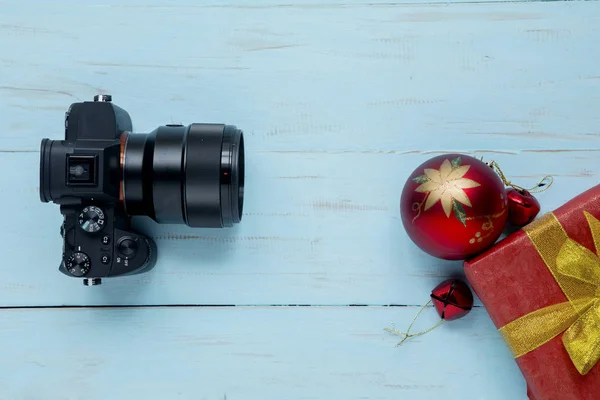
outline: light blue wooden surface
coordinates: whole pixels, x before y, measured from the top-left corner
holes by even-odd
[[[382,331],[392,323],[405,328],[440,280],[462,274],[461,263],[433,260],[414,247],[402,230],[397,203],[406,176],[425,159],[440,152],[459,151],[498,161],[510,179],[528,186],[547,173],[556,176],[552,189],[539,195],[545,213],[596,183],[600,145],[600,58],[600,2],[338,1],[318,2],[263,0],[252,3],[232,0],[221,2],[114,0],[95,2],[0,1],[0,245],[4,253],[0,272],[0,364],[0,399],[431,399],[525,399],[525,383],[483,308],[395,349],[397,339]],[[38,147],[42,137],[61,138],[64,112],[71,102],[91,99],[96,93],[108,93],[131,114],[137,131],[147,132],[164,123],[221,122],[239,125],[246,133],[247,182],[244,220],[237,228],[218,231],[159,225],[139,217],[135,224],[158,241],[159,265],[150,274],[107,281],[101,287],[87,288],[57,272],[61,248],[59,233],[60,216],[57,207],[38,202]],[[435,312],[427,309],[417,328],[436,322]]]

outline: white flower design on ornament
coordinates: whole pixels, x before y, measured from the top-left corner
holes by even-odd
[[[446,215],[448,218],[453,210],[455,216],[462,224],[466,226],[466,214],[462,205],[472,206],[471,202],[464,189],[477,187],[481,185],[472,179],[464,178],[464,176],[470,168],[470,165],[461,165],[461,157],[458,157],[451,161],[447,159],[443,161],[439,170],[430,168],[424,168],[424,174],[413,178],[413,181],[420,184],[414,191],[427,194],[422,203],[417,203],[412,208],[420,212],[424,202],[424,206],[423,211],[426,211],[440,201]]]

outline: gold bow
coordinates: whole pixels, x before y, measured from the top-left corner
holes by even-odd
[[[549,212],[524,228],[526,232],[539,254],[561,288],[568,301],[545,307],[516,319],[499,329],[515,359],[541,346],[563,332],[562,342],[577,370],[583,375],[587,374],[600,359],[600,221],[584,210],[595,244],[596,254],[570,238],[554,214]]]

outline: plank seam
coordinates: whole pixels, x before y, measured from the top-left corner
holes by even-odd
[[[278,8],[335,8],[358,7],[374,7],[417,6],[444,5],[444,6],[461,5],[496,4],[541,3],[578,2],[596,2],[600,0],[461,0],[454,1],[452,0],[446,1],[433,1],[411,2],[407,1],[391,2],[339,3],[320,3],[298,4],[288,3],[268,5],[221,5],[217,4],[203,5],[167,5],[155,5],[133,6],[121,5],[117,7],[130,8],[225,8],[257,9]]]
[[[363,307],[386,308],[419,308],[424,306],[417,304],[408,304],[404,305],[400,304],[341,304],[337,305],[333,304],[248,304],[244,305],[226,304],[165,304],[161,305],[50,305],[44,306],[40,305],[26,306],[0,306],[0,310],[15,310],[38,309],[63,309],[116,308],[201,308],[312,308],[356,308]],[[481,308],[481,305],[474,305],[473,308]]]
[[[445,154],[449,150],[409,150],[403,151],[399,150],[373,149],[366,149],[362,150],[260,150],[250,151],[247,153],[264,153],[287,154],[315,154],[338,155],[371,154],[394,155],[409,155],[418,154],[422,155],[433,154]],[[573,148],[571,149],[524,149],[517,151],[502,151],[481,149],[465,151],[459,151],[462,153],[478,153],[485,152],[498,153],[510,155],[517,155],[521,153],[556,152],[600,152],[600,148],[591,148],[585,149]],[[22,150],[0,149],[0,154],[5,153],[39,153],[39,150],[32,150],[26,149]],[[600,1],[600,0],[583,0],[586,1]],[[580,0],[568,0],[571,1],[582,1]]]

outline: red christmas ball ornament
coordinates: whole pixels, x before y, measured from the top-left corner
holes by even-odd
[[[433,289],[430,296],[436,310],[441,319],[449,321],[455,320],[463,317],[471,311],[473,304],[473,295],[468,285],[464,282],[458,279],[450,279],[441,283]]]
[[[508,211],[505,185],[494,169],[484,162],[474,157],[458,154],[444,154],[431,158],[423,163],[412,172],[403,188],[400,203],[400,209],[402,221],[408,235],[417,246],[427,253],[435,257],[448,260],[457,260],[466,259],[477,254],[490,247],[502,233],[508,218]]]
[[[539,202],[529,191],[522,189],[511,188],[507,191],[508,207],[509,211],[508,218],[510,223],[516,226],[521,227],[533,221],[540,211],[541,207]]]

